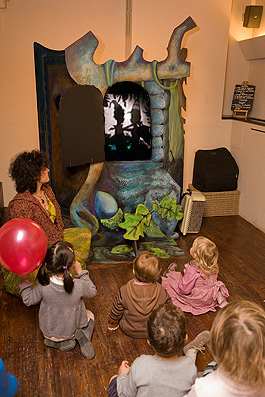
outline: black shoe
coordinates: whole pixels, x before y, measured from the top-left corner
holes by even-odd
[[[58,349],[58,350],[65,351],[73,350],[76,345],[76,340],[74,339],[65,340],[60,342],[55,342],[49,339],[45,338],[44,341],[45,346]]]
[[[84,333],[81,329],[77,329],[75,333],[75,337],[77,340],[80,346],[82,354],[87,358],[93,359],[95,355],[95,351],[93,346],[90,340],[86,337]]]

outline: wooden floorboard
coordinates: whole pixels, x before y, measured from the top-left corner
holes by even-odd
[[[3,285],[2,274],[0,274],[0,356],[3,360],[8,371],[17,377],[19,384],[18,397],[82,397],[87,396],[94,397],[105,396],[110,377],[116,372],[121,361],[125,359],[132,363],[135,358],[142,354],[152,354],[152,350],[145,340],[129,338],[119,329],[114,332],[107,331],[107,318],[112,301],[120,286],[133,277],[131,263],[101,264],[90,263],[89,268],[90,276],[97,287],[98,293],[94,299],[85,301],[87,306],[95,315],[95,327],[93,339],[96,355],[93,360],[86,359],[82,356],[79,346],[68,352],[63,352],[48,348],[43,343],[43,337],[38,325],[38,306],[30,307],[25,307],[20,299],[6,292]],[[238,216],[204,218],[200,233],[181,236],[176,241],[185,254],[177,257],[177,262],[181,271],[186,262],[190,260],[189,250],[194,239],[199,235],[203,235],[213,240],[218,246],[220,255],[219,264],[220,270],[219,277],[226,285],[230,293],[229,300],[242,299],[249,299],[265,307],[265,234]],[[191,340],[200,332],[210,328],[216,313],[210,312],[203,315],[196,316],[186,313],[188,335]],[[197,367],[200,372],[212,358],[207,348],[204,354],[199,353],[197,359]],[[169,260],[162,260],[164,270],[169,265]]]

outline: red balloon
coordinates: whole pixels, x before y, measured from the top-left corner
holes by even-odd
[[[8,270],[13,273],[20,275],[28,274],[37,269],[44,260],[47,250],[47,241],[46,236],[42,228],[35,222],[26,218],[17,218],[9,221],[0,228],[0,263]]]

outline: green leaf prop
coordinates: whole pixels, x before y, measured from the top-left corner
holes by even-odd
[[[158,214],[160,214],[163,220],[167,216],[171,222],[173,219],[180,220],[183,218],[183,214],[180,209],[182,209],[181,208],[180,204],[176,204],[176,199],[169,200],[172,194],[171,192],[169,195],[164,197],[160,203],[156,200],[155,202],[157,206],[157,210]]]
[[[101,223],[106,227],[112,230],[118,229],[119,225],[122,221],[124,217],[123,214],[123,212],[120,207],[116,214],[112,217],[108,219],[101,219]]]
[[[136,209],[135,215],[131,214],[125,214],[125,221],[119,224],[120,227],[125,229],[128,231],[122,236],[126,239],[133,240],[139,240],[140,236],[144,237],[145,231],[146,233],[145,225],[149,226],[150,222],[151,222],[152,216],[150,212],[147,207],[146,208],[143,204],[139,204]]]
[[[133,249],[132,245],[125,244],[121,244],[117,246],[112,249],[111,252],[113,254],[123,254],[133,251]]]
[[[164,249],[156,248],[151,247],[149,250],[154,253],[157,257],[162,258],[170,258],[170,256]]]
[[[163,220],[168,216],[169,221],[175,220],[181,220],[183,216],[180,205],[176,203],[176,199],[171,199],[172,192],[163,198],[160,203],[156,199],[152,206],[152,210],[150,210],[143,204],[139,204],[136,209],[135,214],[128,213],[123,215],[121,208],[117,212],[111,219],[102,219],[101,223],[106,227],[113,230],[118,229],[118,227],[125,229],[126,233],[122,236],[126,239],[135,241],[146,234],[150,237],[163,237],[165,236],[159,227],[154,222],[152,218],[153,211],[157,211]]]
[[[165,237],[165,235],[158,226],[154,223],[153,219],[151,219],[149,226],[145,226],[147,236],[150,237],[154,238]]]

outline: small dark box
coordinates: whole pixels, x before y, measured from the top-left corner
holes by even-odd
[[[246,6],[245,11],[244,17],[243,24],[244,27],[253,28],[259,28],[263,11],[263,6],[254,6],[250,5],[252,6]]]

